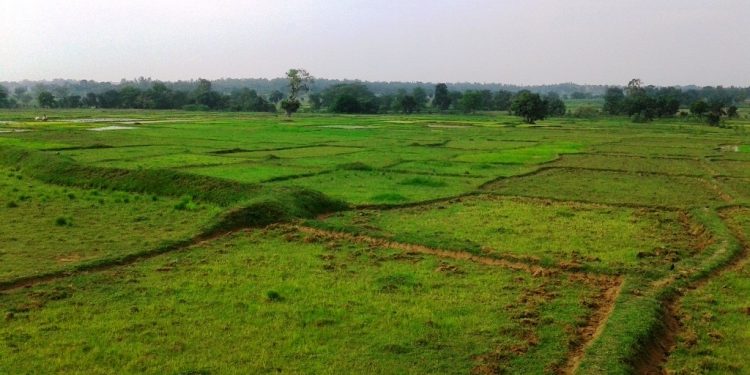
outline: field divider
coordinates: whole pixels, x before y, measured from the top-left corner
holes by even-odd
[[[685,289],[706,281],[747,256],[747,245],[743,244],[727,223],[725,215],[714,209],[693,209],[693,214],[703,226],[709,229],[716,240],[710,247],[714,250],[707,253],[688,270],[675,272],[660,278],[646,280],[631,276],[626,277],[623,291],[616,302],[617,306],[612,315],[613,327],[603,330],[601,339],[593,342],[580,366],[582,373],[605,374],[625,374],[636,373],[640,374],[663,373],[663,367],[674,345],[679,328],[679,321],[674,307]]]
[[[611,276],[558,267],[536,265],[494,257],[477,255],[464,251],[457,251],[433,248],[422,245],[404,243],[363,235],[327,230],[296,224],[273,224],[268,228],[278,228],[284,230],[294,231],[328,240],[339,240],[408,252],[434,256],[440,258],[467,261],[489,266],[494,266],[528,273],[535,277],[548,277],[556,275],[567,275],[571,281],[577,281],[595,286],[600,288],[600,293],[592,309],[592,313],[587,317],[585,325],[577,329],[577,336],[576,345],[570,348],[570,354],[564,367],[560,369],[562,373],[573,374],[578,368],[589,346],[604,330],[606,324],[614,309],[616,301],[624,284],[622,276]]]

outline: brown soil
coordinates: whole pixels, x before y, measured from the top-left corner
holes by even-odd
[[[566,364],[559,372],[565,374],[575,374],[582,360],[587,349],[602,333],[615,307],[615,303],[620,294],[623,284],[622,279],[610,279],[601,285],[601,293],[598,298],[592,314],[588,318],[586,325],[578,329],[577,335],[577,339],[578,344],[574,346]]]
[[[633,363],[634,373],[638,374],[659,375],[664,375],[668,374],[664,368],[664,366],[671,352],[675,348],[677,335],[680,330],[680,325],[676,311],[677,297],[664,303],[662,326],[657,332],[654,337],[639,354]]]

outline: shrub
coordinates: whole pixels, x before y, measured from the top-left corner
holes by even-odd
[[[198,207],[197,204],[193,202],[192,198],[188,196],[186,196],[181,199],[182,200],[173,207],[177,210],[195,211]]]
[[[271,290],[266,293],[266,297],[269,302],[279,302],[283,300],[283,298],[278,292]]]

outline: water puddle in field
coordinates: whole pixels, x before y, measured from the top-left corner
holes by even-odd
[[[138,129],[135,127],[123,126],[119,126],[115,125],[114,126],[110,126],[97,128],[88,129],[88,130],[93,131],[104,131],[123,130],[127,130]]]
[[[739,152],[740,150],[740,146],[738,145],[724,145],[720,146],[720,151],[725,152]]]
[[[454,125],[434,124],[428,124],[427,127],[432,128],[438,128],[457,129],[467,129],[473,127],[470,125]]]
[[[380,127],[375,126],[371,126],[351,125],[329,125],[327,126],[319,126],[322,128],[344,129],[354,130],[359,129],[376,129]]]
[[[28,132],[32,130],[28,129],[0,129],[0,133],[15,133]]]
[[[80,119],[64,119],[56,120],[56,122],[60,122],[83,123],[98,123],[103,122],[101,123],[112,122],[134,122],[141,121],[140,119],[124,118],[84,118]]]

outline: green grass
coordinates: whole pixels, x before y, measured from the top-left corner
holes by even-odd
[[[563,262],[606,272],[614,270],[621,273],[642,263],[652,267],[659,265],[665,266],[690,253],[687,235],[679,222],[675,212],[661,212],[573,203],[558,203],[535,200],[482,196],[462,199],[452,204],[439,203],[434,205],[385,211],[344,212],[332,216],[317,225],[332,229],[371,235],[407,243],[422,244],[432,247],[519,258],[528,258],[543,264],[557,264]]]
[[[656,173],[677,175],[703,176],[708,174],[699,161],[686,159],[665,159],[642,157],[585,154],[583,155],[566,155],[559,161],[555,163],[555,166],[575,168],[579,168],[609,170],[615,170],[629,172],[637,172]]]
[[[587,312],[581,301],[593,297],[593,289],[562,277],[544,278],[467,262],[444,260],[343,243],[323,244],[298,242],[292,233],[285,236],[294,242],[283,240],[283,233],[255,232],[238,234],[185,252],[162,256],[116,271],[78,276],[68,281],[37,287],[2,298],[2,307],[14,316],[0,326],[0,372],[27,373],[74,372],[108,372],[112,367],[127,373],[184,373],[200,371],[220,373],[242,368],[242,372],[369,373],[466,373],[482,365],[518,373],[539,373],[559,365],[567,355],[566,345],[572,338],[567,326],[575,326]],[[485,356],[495,351],[506,353],[499,357]],[[518,325],[519,316],[526,317],[526,323]]]
[[[559,155],[567,153],[575,153],[581,151],[581,145],[574,143],[567,143],[557,144],[553,143],[525,148],[513,149],[499,152],[467,153],[460,155],[454,159],[458,161],[481,163],[498,163],[521,164],[536,164],[550,161],[556,159]]]
[[[734,177],[746,178],[750,178],[750,161],[715,161],[711,163],[715,166],[715,168],[723,175]]]
[[[294,167],[279,165],[275,165],[271,162],[263,164],[257,163],[247,163],[228,165],[207,167],[189,168],[184,171],[193,174],[232,180],[244,183],[256,183],[268,180],[290,176],[300,175],[313,173],[320,170],[310,168]]]
[[[431,176],[427,177],[398,173],[371,171],[348,171],[344,170],[308,177],[300,178],[273,183],[273,185],[288,186],[298,186],[318,190],[333,198],[340,199],[355,204],[387,204],[415,202],[454,196],[475,190],[482,182],[475,179],[439,176]]]
[[[625,173],[621,172],[566,169],[549,169],[535,174],[518,178],[504,179],[490,185],[486,189],[508,195],[515,195],[612,204],[645,205],[680,207],[704,204],[717,204],[721,202],[718,193],[713,190],[708,182],[699,178],[689,177]]]
[[[120,110],[49,110],[50,122],[33,122],[36,110],[0,110],[0,289],[19,279],[42,275],[54,278],[40,285],[0,292],[0,373],[177,373],[287,372],[296,373],[463,373],[472,372],[555,373],[568,361],[571,348],[582,346],[580,329],[599,305],[603,286],[581,283],[581,273],[624,280],[621,292],[597,339],[588,343],[578,374],[626,374],[661,333],[665,301],[675,299],[689,317],[668,368],[685,372],[729,372],[741,363],[745,342],[738,308],[744,307],[746,267],[713,273],[742,253],[722,217],[733,227],[745,225],[746,209],[725,209],[750,203],[748,119],[731,120],[728,128],[715,128],[677,118],[632,125],[626,117],[552,118],[531,126],[501,112],[466,115],[360,116],[298,113],[291,119],[271,114]],[[534,274],[381,248],[373,242],[357,244],[299,235],[282,229],[263,229],[266,225],[305,219],[309,225],[474,254],[556,269]],[[95,132],[89,129],[116,124],[137,127],[130,130]],[[684,345],[691,329],[700,339],[693,347]],[[677,290],[697,285],[682,301]],[[220,233],[254,228],[214,240]],[[196,236],[207,241],[188,248]],[[1,132],[7,128],[30,132]]]
[[[697,288],[688,292],[679,304],[682,327],[678,337],[677,347],[669,359],[668,368],[675,373],[699,373],[706,374],[747,373],[750,369],[746,360],[746,353],[750,352],[750,331],[747,324],[750,313],[750,263],[746,260],[723,272]],[[745,236],[750,235],[750,211],[742,209],[725,212],[725,216],[730,218],[731,223]]]
[[[202,232],[220,213],[220,209],[213,205],[201,203],[180,204],[180,199],[160,198],[146,195],[55,186],[44,184],[5,169],[0,169],[0,203],[4,214],[0,239],[0,282],[74,268],[83,264],[99,262],[161,247],[168,243],[192,237]]]

